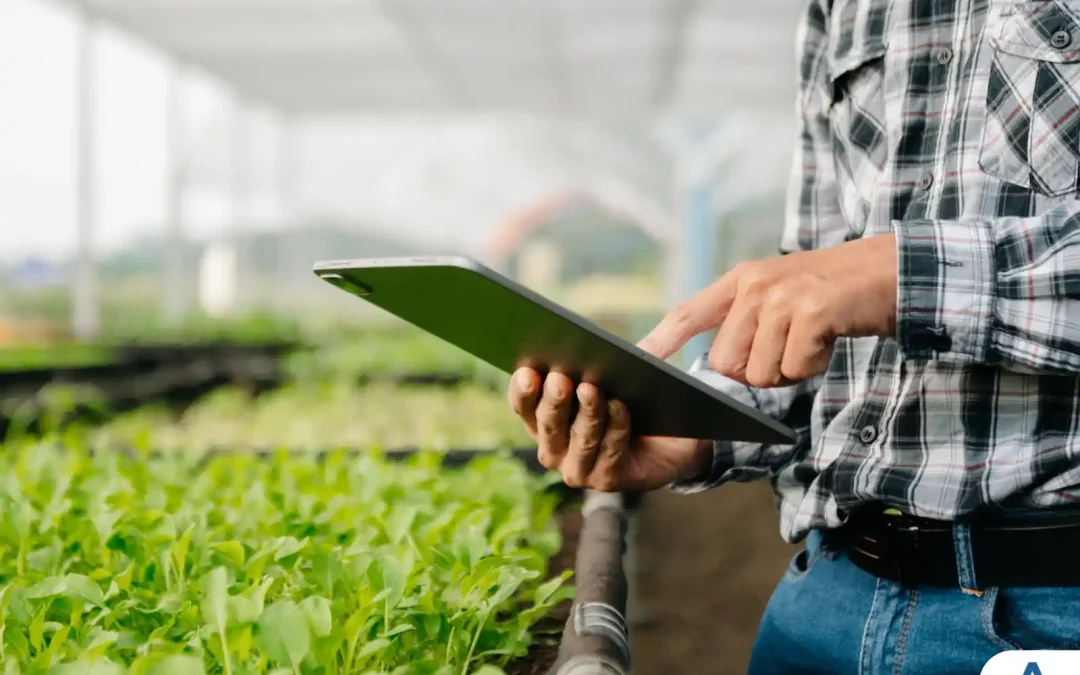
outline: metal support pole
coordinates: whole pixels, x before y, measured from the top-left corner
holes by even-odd
[[[250,299],[250,280],[245,280],[245,257],[241,248],[240,235],[246,219],[249,215],[248,203],[249,197],[249,125],[245,117],[246,110],[244,100],[239,96],[235,96],[231,129],[230,202],[229,219],[226,225],[226,239],[235,259],[234,276],[237,303],[243,305]]]
[[[296,130],[294,121],[290,116],[282,114],[279,121],[277,164],[277,198],[279,206],[279,221],[277,263],[275,275],[278,288],[275,295],[279,302],[279,309],[285,309],[280,303],[292,300],[293,280],[301,278],[300,274],[304,272],[303,263],[297,251],[301,249],[299,236],[295,234],[298,218],[298,191],[299,167],[297,159]]]
[[[185,243],[184,237],[185,221],[184,200],[187,182],[187,166],[185,128],[184,124],[183,67],[175,62],[168,73],[168,103],[167,156],[166,165],[168,173],[167,198],[167,230],[162,290],[162,306],[163,318],[168,323],[179,324],[188,313],[189,299],[189,280],[186,268]]]
[[[714,218],[712,189],[707,180],[690,185],[686,197],[686,264],[685,268],[686,292],[687,297],[705,288],[717,279],[716,252],[717,226]],[[682,357],[687,365],[691,363],[708,349],[712,340],[712,333],[705,333],[693,337],[684,349]]]
[[[77,134],[76,165],[77,169],[76,184],[76,263],[72,289],[73,309],[73,330],[77,339],[88,340],[97,337],[100,331],[100,313],[94,243],[96,220],[95,182],[96,152],[95,96],[96,92],[94,53],[95,24],[93,19],[80,10],[76,19],[76,71],[77,105],[76,122]]]

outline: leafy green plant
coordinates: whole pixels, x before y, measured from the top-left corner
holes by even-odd
[[[77,426],[43,439],[8,442],[0,453],[0,656],[5,674],[165,675],[330,675],[334,674],[491,675],[530,648],[532,625],[571,593],[563,575],[548,579],[547,561],[560,547],[555,497],[545,491],[546,479],[532,477],[518,463],[499,455],[481,457],[460,471],[443,469],[436,454],[422,454],[405,463],[389,463],[376,451],[356,456],[340,451],[321,458],[282,452],[268,459],[242,453],[207,456],[191,453],[150,454],[143,448],[130,453],[94,452]]]
[[[164,408],[145,408],[121,415],[95,433],[102,443],[126,446],[152,434],[157,449],[251,448],[270,449],[277,447],[321,450],[338,446],[396,448],[421,446],[430,448],[524,446],[531,443],[520,421],[511,412],[502,393],[473,385],[445,388],[370,385],[362,387],[343,381],[318,384],[294,384],[254,397],[237,388],[223,388],[201,399],[177,420]]]
[[[0,348],[0,372],[58,368],[67,368],[106,365],[115,361],[117,356],[114,350],[104,346],[77,343],[50,345],[32,345]]]
[[[346,334],[338,339],[307,349],[299,350],[286,359],[283,367],[292,379],[303,382],[315,381],[354,380],[360,377],[373,377],[420,373],[429,374],[455,374],[500,385],[505,384],[508,376],[463,350],[412,327],[403,329],[379,329]]]

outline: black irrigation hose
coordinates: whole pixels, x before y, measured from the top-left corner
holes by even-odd
[[[558,657],[547,675],[629,675],[631,655],[629,633],[625,617],[628,591],[628,582],[623,564],[627,517],[621,494],[588,493],[583,508],[584,522],[575,564],[576,597],[564,630]]]

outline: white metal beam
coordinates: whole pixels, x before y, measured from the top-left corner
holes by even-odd
[[[183,320],[189,309],[189,280],[186,267],[186,253],[184,232],[186,225],[185,201],[188,169],[185,126],[184,68],[182,64],[174,62],[169,65],[168,80],[166,159],[167,185],[166,241],[162,288],[163,315],[166,322],[176,324]]]
[[[226,238],[235,258],[235,285],[238,303],[245,303],[250,297],[249,293],[251,280],[246,277],[246,257],[240,246],[240,235],[250,225],[251,175],[251,125],[247,103],[239,93],[234,91],[230,130],[230,155],[229,218],[226,224]]]
[[[276,296],[284,302],[294,297],[295,282],[306,278],[311,264],[301,243],[302,238],[289,236],[290,231],[294,232],[303,226],[298,198],[302,173],[298,144],[298,132],[296,121],[287,115],[283,114],[278,117],[278,150],[276,158],[277,199],[279,206],[279,240],[277,280],[279,285]]]
[[[565,49],[562,41],[563,27],[562,4],[561,0],[533,0],[533,8],[537,15],[540,48],[546,56],[546,76],[553,109],[563,111],[569,111],[574,97],[571,82],[571,74],[566,61]]]
[[[76,156],[76,265],[73,280],[73,330],[77,339],[86,340],[96,338],[100,330],[101,316],[99,302],[97,263],[95,258],[96,218],[95,179],[97,158],[96,97],[95,39],[96,35],[94,19],[79,12],[76,18],[76,79],[77,95],[76,118],[77,139]]]
[[[373,0],[383,17],[390,21],[396,28],[409,49],[431,74],[433,78],[441,87],[452,108],[467,107],[469,94],[467,86],[454,69],[448,65],[445,55],[439,53],[425,29],[420,22],[405,6],[404,0]]]
[[[686,50],[686,29],[700,4],[700,0],[673,0],[664,6],[666,10],[666,21],[665,40],[659,57],[660,61],[659,68],[655,81],[655,89],[652,97],[654,106],[664,106],[669,100],[679,74],[679,68]]]

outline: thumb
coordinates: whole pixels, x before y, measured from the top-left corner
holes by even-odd
[[[679,350],[694,336],[718,326],[726,317],[734,298],[734,286],[726,275],[719,280],[670,311],[653,330],[638,342],[639,347],[661,359],[666,359]]]

